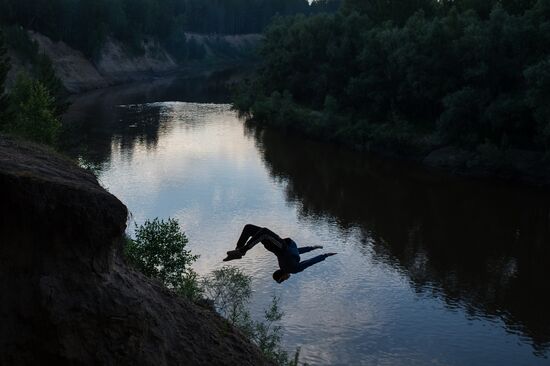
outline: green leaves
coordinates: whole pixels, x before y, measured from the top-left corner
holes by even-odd
[[[297,366],[299,362],[299,349],[291,360],[287,353],[281,348],[282,328],[279,323],[283,315],[279,305],[279,299],[274,296],[270,306],[265,312],[265,321],[253,321],[249,309],[249,304],[252,293],[252,277],[246,274],[236,267],[225,266],[212,272],[201,280],[191,266],[198,257],[187,250],[188,239],[182,231],[177,220],[170,218],[166,221],[156,218],[152,221],[147,220],[140,226],[136,226],[135,239],[127,238],[124,250],[125,256],[130,265],[149,277],[158,279],[167,287],[174,290],[179,294],[195,301],[205,298],[212,303],[216,311],[232,325],[238,328],[256,344],[267,358],[282,366]]]
[[[167,287],[181,294],[191,298],[196,298],[200,293],[198,286],[197,275],[190,266],[197,260],[198,256],[185,249],[189,241],[181,230],[178,221],[170,218],[166,221],[156,218],[152,221],[148,220],[138,227],[136,223],[135,239],[128,238],[125,248],[125,255],[131,265],[147,276],[158,279]]]
[[[3,120],[5,119],[6,115],[5,115],[7,107],[7,98],[4,93],[4,85],[7,75],[8,71],[10,70],[10,66],[9,59],[7,55],[7,49],[5,45],[4,34],[0,28],[0,131],[2,128]]]
[[[56,109],[55,98],[52,97],[48,89],[39,81],[31,78],[25,74],[20,74],[17,79],[13,88],[9,95],[9,100],[8,117],[2,128],[7,132],[36,142],[54,145],[61,129],[61,123],[56,115]]]
[[[205,297],[212,301],[217,312],[242,331],[257,345],[265,356],[279,365],[298,365],[296,357],[295,362],[290,360],[288,354],[281,348],[282,328],[279,323],[284,314],[280,308],[280,298],[272,297],[272,302],[269,308],[264,311],[264,321],[253,321],[248,306],[252,292],[251,284],[252,278],[235,267],[226,266],[214,271],[202,281],[201,285]]]
[[[550,132],[548,100],[548,52],[550,41],[549,0],[497,1],[480,2],[465,0],[456,1],[347,0],[341,13],[331,15],[278,19],[267,29],[261,50],[263,61],[254,81],[240,87],[234,107],[258,121],[360,149],[395,147],[399,145],[423,153],[437,147],[437,143],[454,144],[475,151],[477,145],[488,142],[502,149],[522,149],[542,152],[550,150]]]
[[[251,286],[252,278],[235,267],[226,266],[220,269],[215,270],[208,276],[203,279],[201,286],[204,291],[204,296],[212,301],[216,310],[232,324],[249,331],[250,315],[247,310],[252,292]]]

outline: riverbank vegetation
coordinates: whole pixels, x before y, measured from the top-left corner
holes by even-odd
[[[150,40],[164,48],[155,48],[160,54],[165,48],[178,63],[189,61],[206,61],[209,57],[227,60],[249,60],[254,58],[253,46],[257,42],[244,39],[228,39],[188,34],[193,33],[236,35],[247,33],[260,33],[275,15],[312,14],[336,10],[341,0],[319,0],[309,4],[307,0],[239,0],[228,2],[220,2],[216,0],[164,0],[158,1],[142,0],[138,1],[120,0],[99,1],[95,0],[68,0],[30,1],[0,0],[0,31],[3,35],[0,45],[0,125],[0,131],[35,141],[52,145],[56,144],[61,128],[60,118],[67,106],[65,101],[67,93],[55,72],[52,62],[29,35],[29,30],[40,32],[55,41],[64,41],[90,58],[97,58],[109,39],[118,40],[132,54],[141,55]],[[10,90],[4,93],[4,84],[10,66],[6,46],[19,64],[17,69],[26,70],[10,81]]]
[[[125,258],[132,267],[149,277],[159,280],[168,288],[196,303],[209,305],[232,325],[236,327],[258,346],[266,358],[280,366],[299,366],[299,348],[292,358],[281,347],[282,328],[279,323],[283,316],[277,297],[273,297],[271,305],[265,312],[263,321],[253,321],[249,308],[249,304],[252,294],[252,278],[237,268],[226,266],[216,270],[201,279],[191,266],[199,258],[187,249],[188,240],[184,232],[182,232],[178,221],[170,218],[166,221],[157,219],[147,220],[141,225],[136,225],[134,238],[127,237],[124,249]]]
[[[5,91],[4,85],[10,65],[4,38],[4,33],[0,30],[0,131],[36,142],[54,145],[57,141],[61,128],[60,118],[65,108],[65,104],[62,98],[64,90],[60,81],[56,76],[50,59],[45,55],[39,53],[37,45],[29,41],[25,32],[22,38],[19,32],[12,32],[12,41],[19,40],[17,49],[27,54],[28,58],[30,73],[24,72],[18,75],[14,85],[9,92]]]
[[[203,0],[52,0],[35,2],[35,0],[1,0],[0,5],[0,24],[17,25],[42,33],[54,40],[62,40],[74,48],[81,50],[89,57],[96,56],[109,36],[119,40],[138,53],[143,51],[143,38],[151,37],[159,41],[171,52],[181,55],[181,48],[193,48],[193,41],[185,39],[185,32],[212,34],[233,34],[260,33],[275,15],[309,14],[336,10],[341,0],[319,0],[310,5],[307,0],[237,0],[231,1]]]
[[[502,151],[526,150],[548,155],[550,151],[550,32],[550,0],[515,1],[472,1],[396,0],[390,1],[346,0],[338,13],[308,17],[298,16],[276,20],[266,31],[261,51],[262,64],[255,76],[237,89],[234,99],[234,107],[257,122],[297,131],[305,135],[346,145],[362,150],[381,150],[409,156],[424,156],[438,147],[451,146],[499,158]]]

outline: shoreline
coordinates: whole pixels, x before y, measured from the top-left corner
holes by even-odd
[[[517,149],[513,148],[504,150],[474,151],[451,145],[441,145],[415,151],[411,146],[407,146],[388,143],[368,142],[368,146],[353,146],[332,140],[315,137],[299,129],[280,127],[275,124],[257,121],[253,117],[247,119],[246,123],[260,127],[266,127],[274,129],[285,134],[291,134],[307,140],[330,144],[349,151],[387,160],[415,165],[420,168],[446,175],[470,179],[477,179],[497,183],[509,184],[546,190],[550,187],[550,159],[546,158],[543,153],[534,151]]]
[[[539,152],[519,149],[476,151],[450,145],[439,145],[421,149],[411,148],[413,144],[397,144],[390,141],[375,142],[371,141],[365,146],[351,146],[347,144],[315,137],[297,128],[282,128],[272,123],[259,122],[253,118],[246,122],[260,126],[264,125],[311,140],[332,144],[348,150],[396,161],[410,162],[423,168],[440,172],[452,176],[497,181],[512,184],[516,184],[545,189],[550,188],[550,161],[546,160],[544,154]],[[142,79],[119,83],[107,87],[97,88],[69,95],[67,100],[71,102],[81,98],[100,98],[103,93],[121,89],[124,93],[134,86],[138,88],[149,87],[161,88],[177,79],[208,77],[218,73],[228,72],[232,74],[239,70],[246,70],[247,66],[256,65],[253,61],[244,63],[232,61],[232,62],[193,63],[163,74],[145,75]],[[231,78],[226,76],[222,82],[229,83]],[[64,122],[67,116],[63,118]]]
[[[110,90],[123,87],[125,88],[134,85],[139,85],[156,81],[165,80],[171,80],[180,78],[201,77],[207,77],[213,74],[221,72],[241,69],[247,66],[256,64],[252,61],[248,62],[238,61],[228,61],[226,62],[198,63],[188,64],[179,68],[162,73],[152,73],[148,71],[135,74],[132,78],[122,81],[114,82],[108,85],[97,87],[93,87],[85,88],[76,92],[69,92],[67,96],[66,100],[70,102],[75,99],[88,94]]]

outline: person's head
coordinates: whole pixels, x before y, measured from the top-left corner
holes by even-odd
[[[290,273],[285,272],[280,269],[279,269],[273,273],[273,278],[277,283],[281,283],[286,280],[290,277]]]

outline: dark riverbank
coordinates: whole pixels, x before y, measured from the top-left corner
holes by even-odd
[[[336,146],[363,154],[372,155],[392,160],[408,162],[429,169],[437,170],[450,175],[500,181],[542,188],[550,188],[550,161],[544,152],[513,148],[502,150],[490,144],[483,144],[474,149],[469,150],[459,146],[437,144],[433,142],[436,138],[415,135],[404,138],[398,134],[394,135],[378,136],[371,140],[364,137],[360,143],[344,141],[334,138],[329,138],[307,126],[308,122],[299,124],[282,126],[267,119],[259,120],[253,117],[249,117],[246,122],[252,126],[260,127],[263,125],[278,129],[284,134],[294,135],[309,140],[331,143]],[[313,118],[328,118],[317,112],[311,112]]]
[[[332,142],[358,150],[415,161],[462,175],[492,177],[504,180],[544,186],[550,183],[550,113],[548,106],[550,94],[550,71],[548,25],[548,5],[545,1],[515,2],[488,1],[479,6],[478,2],[445,2],[429,0],[398,6],[389,2],[382,4],[348,0],[337,14],[306,18],[280,19],[267,29],[260,48],[261,64],[249,82],[243,83],[234,100],[234,106],[259,122],[299,133],[307,137]]]
[[[534,151],[515,149],[501,150],[488,148],[488,151],[469,151],[458,147],[448,146],[433,151],[421,158],[422,164],[431,167],[448,171],[456,175],[484,178],[494,178],[509,182],[513,182],[546,188],[550,187],[550,160],[543,153]]]

